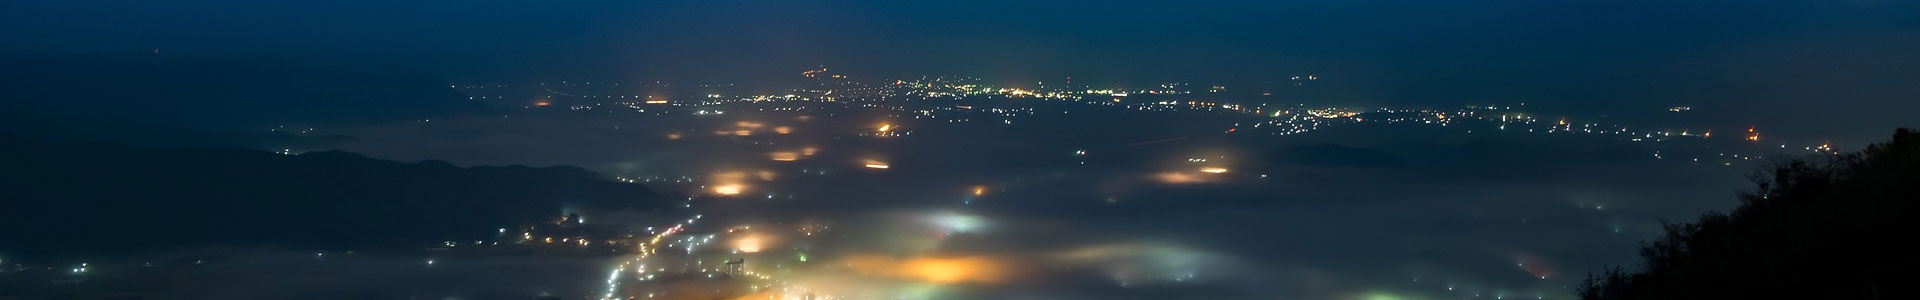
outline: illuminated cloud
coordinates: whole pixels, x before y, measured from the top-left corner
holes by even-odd
[[[928,221],[949,234],[977,232],[987,227],[987,221],[980,217],[973,215],[950,212],[941,212],[929,216]]]
[[[748,233],[734,240],[733,244],[736,251],[744,253],[755,253],[760,252],[765,245],[771,238],[758,234]]]
[[[1203,183],[1209,181],[1199,174],[1195,174],[1182,172],[1162,172],[1153,174],[1150,178],[1161,183],[1172,184],[1182,184]]]
[[[794,152],[774,152],[769,154],[770,158],[774,161],[789,162],[798,160],[801,154]]]
[[[713,187],[713,193],[721,195],[735,195],[739,194],[744,190],[744,186],[740,184],[727,184]]]
[[[840,262],[840,264],[859,274],[873,276],[910,279],[935,284],[972,283],[992,283],[999,282],[1010,275],[1008,263],[1002,259],[980,256],[922,257],[899,259],[877,255],[854,255]]]

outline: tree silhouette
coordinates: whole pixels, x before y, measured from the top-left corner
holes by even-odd
[[[1708,213],[1695,222],[1665,225],[1665,236],[1642,247],[1643,267],[1639,270],[1612,269],[1586,279],[1579,292],[1586,299],[1917,299],[1913,274],[1919,252],[1920,215],[1916,209],[1920,202],[1920,134],[1905,128],[1897,130],[1892,140],[1855,152],[1821,158],[1796,159],[1755,177],[1756,189],[1739,194],[1742,204],[1727,214]]]

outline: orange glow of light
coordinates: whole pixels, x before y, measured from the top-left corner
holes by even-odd
[[[675,140],[679,139],[683,137],[684,136],[679,133],[670,133],[666,135],[666,138],[670,140]]]
[[[798,160],[799,154],[794,152],[774,152],[769,155],[773,161],[789,162]]]
[[[787,126],[781,126],[773,128],[774,132],[780,134],[789,134],[792,132],[792,128]]]
[[[1010,274],[1006,262],[988,257],[923,257],[901,260],[879,255],[856,255],[844,260],[842,265],[864,274],[913,279],[938,284],[965,283],[991,283],[1004,279]]]
[[[801,154],[806,156],[810,156],[814,155],[817,151],[818,149],[814,147],[806,147],[801,150]]]
[[[735,250],[744,253],[755,253],[761,251],[763,241],[761,236],[749,234],[734,241]]]
[[[982,186],[974,186],[972,192],[973,196],[983,196],[986,190],[986,187]]]
[[[991,282],[997,280],[1002,272],[996,261],[990,259],[978,257],[961,257],[957,258],[920,258],[907,261],[900,267],[903,273],[909,277],[940,284],[967,282]]]
[[[736,195],[741,193],[744,187],[739,184],[727,184],[725,185],[721,185],[713,188],[714,193],[722,195]]]
[[[726,299],[741,300],[765,300],[788,299],[799,299],[806,296],[798,296],[781,293],[781,290],[775,289],[763,289],[735,297]],[[824,299],[832,299],[830,298],[821,298]]]
[[[891,167],[887,163],[869,160],[865,162],[864,166],[867,168],[876,169],[888,169]]]
[[[736,123],[737,127],[756,129],[764,127],[764,123],[744,121],[740,121]]]
[[[773,181],[776,177],[777,173],[767,170],[756,171],[756,177],[764,181]]]
[[[533,104],[536,106],[540,106],[542,107],[551,105],[550,104],[550,102],[542,101],[541,102],[537,102]]]
[[[1200,169],[1201,172],[1210,173],[1216,174],[1225,173],[1229,171],[1227,168],[1215,167],[1205,167]]]
[[[891,130],[892,128],[890,124],[881,124],[883,125],[876,130],[879,132],[887,132]]]
[[[1150,176],[1161,183],[1174,184],[1201,183],[1206,181],[1206,180],[1197,175],[1181,172],[1163,172]]]
[[[645,104],[667,104],[669,100],[661,99],[655,100],[651,99],[645,101]]]
[[[749,130],[737,130],[733,132],[734,135],[741,136],[750,136],[753,132]]]

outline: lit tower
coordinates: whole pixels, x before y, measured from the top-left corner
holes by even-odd
[[[725,275],[732,277],[739,277],[744,275],[743,266],[744,268],[744,257],[725,262]]]

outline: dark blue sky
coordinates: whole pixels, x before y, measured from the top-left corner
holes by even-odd
[[[138,55],[158,48],[167,55],[315,60],[384,60],[458,80],[589,79],[751,82],[791,76],[797,70],[822,63],[852,74],[878,77],[944,74],[979,76],[1010,84],[1073,77],[1080,83],[1137,86],[1173,80],[1249,86],[1310,72],[1330,79],[1322,102],[1334,105],[1409,104],[1452,106],[1468,103],[1521,102],[1623,114],[1685,104],[1728,114],[1723,122],[1790,121],[1782,127],[1804,128],[1842,123],[1853,124],[1807,132],[1873,130],[1861,136],[1878,139],[1886,128],[1914,123],[1864,115],[1896,109],[1919,109],[1920,54],[1920,3],[1909,1],[1436,1],[1048,1],[474,1],[352,2],[322,1],[74,1],[20,0],[0,3],[0,54],[29,57]]]

